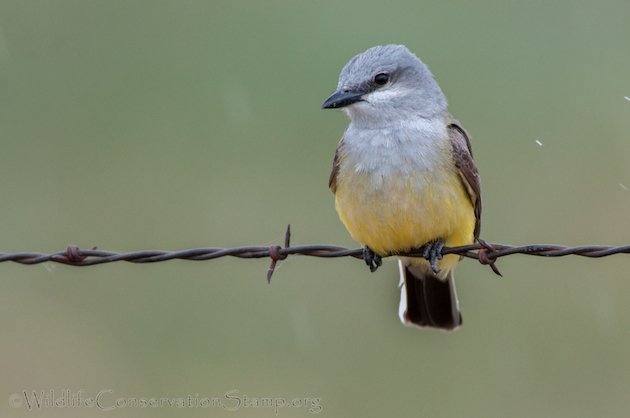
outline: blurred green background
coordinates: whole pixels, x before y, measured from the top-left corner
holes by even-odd
[[[630,244],[630,100],[630,4],[627,0],[495,2],[339,1],[0,1],[0,250],[55,252],[72,243],[120,251],[281,243],[286,223],[292,223],[295,244],[322,243],[355,246],[336,216],[327,181],[334,149],[347,123],[341,112],[321,111],[320,104],[335,87],[339,70],[351,56],[375,44],[404,43],[429,65],[450,101],[450,109],[471,133],[484,193],[483,238],[501,243]],[[29,412],[21,391],[84,391],[84,398],[109,389],[103,399],[110,405],[117,397],[220,397],[320,398],[320,408],[281,408],[279,416],[385,417],[626,417],[630,408],[629,255],[602,259],[510,257],[500,260],[503,280],[473,261],[463,261],[456,272],[465,326],[453,334],[402,327],[397,318],[397,268],[391,261],[374,274],[354,259],[325,260],[295,257],[283,262],[269,286],[264,279],[269,260],[175,261],[150,265],[112,264],[87,268],[61,266],[0,264],[0,416],[51,416],[68,417],[275,416],[274,408],[121,408],[106,413],[96,408],[50,408]]]

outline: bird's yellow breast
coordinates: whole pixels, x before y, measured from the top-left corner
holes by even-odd
[[[385,175],[376,171],[372,173],[362,173],[349,170],[340,172],[337,178],[336,208],[342,221],[354,239],[369,247],[378,254],[384,255],[419,247],[436,239],[442,239],[447,246],[472,244],[475,221],[473,206],[454,166],[446,163],[433,170]],[[441,267],[448,269],[457,261],[456,257],[446,256]]]

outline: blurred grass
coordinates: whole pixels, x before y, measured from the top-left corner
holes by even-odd
[[[294,242],[354,245],[338,220],[326,184],[334,148],[347,122],[343,115],[318,110],[348,58],[374,44],[404,42],[429,65],[449,98],[451,110],[471,133],[484,191],[483,237],[505,243],[628,244],[630,193],[618,184],[630,185],[629,104],[622,98],[630,94],[628,2],[389,2],[290,2],[11,1],[0,1],[0,152],[0,237],[3,251],[55,251],[69,243],[118,250],[280,243],[286,222],[294,226]],[[466,325],[454,335],[407,329],[397,322],[396,268],[391,262],[373,276],[357,261],[293,258],[282,264],[269,287],[264,280],[267,261],[221,260],[203,263],[175,262],[144,266],[118,264],[84,269],[57,266],[1,265],[0,320],[4,343],[0,353],[0,397],[34,389],[112,390],[116,396],[220,396],[235,388],[248,396],[321,397],[325,416],[554,416],[625,416],[628,408],[628,259],[623,256],[594,260],[567,258],[550,260],[516,256],[500,260],[505,279],[496,280],[488,270],[465,260],[458,270],[458,286]],[[273,410],[167,409],[117,409],[111,416],[274,416]],[[100,410],[44,409],[45,416],[92,416]],[[30,412],[3,404],[0,416],[28,416]],[[309,416],[307,409],[283,410],[282,416]]]

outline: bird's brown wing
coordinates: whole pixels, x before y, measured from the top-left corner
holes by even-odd
[[[451,119],[448,123],[447,127],[452,149],[453,159],[466,190],[473,205],[476,219],[474,234],[475,239],[479,237],[480,230],[481,210],[482,206],[479,174],[473,160],[469,136],[457,120]]]
[[[333,161],[332,170],[329,179],[329,187],[332,192],[336,194],[337,186],[337,177],[340,167],[340,158],[341,150],[343,146],[343,137],[339,142],[339,143],[336,149],[335,154]]]

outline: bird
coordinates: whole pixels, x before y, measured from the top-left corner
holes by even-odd
[[[363,258],[373,273],[382,263],[382,258],[407,253],[412,249],[425,248],[421,257],[398,256],[401,295],[399,309],[400,321],[407,326],[432,328],[447,331],[455,330],[463,323],[454,280],[454,269],[461,257],[454,254],[441,255],[444,248],[471,244],[480,240],[481,194],[479,173],[473,160],[470,138],[462,126],[449,112],[446,98],[427,66],[404,45],[373,46],[350,59],[341,71],[336,89],[321,106],[325,109],[342,109],[349,118],[349,123],[336,149],[328,185],[334,195],[336,211],[351,236],[363,246]]]

